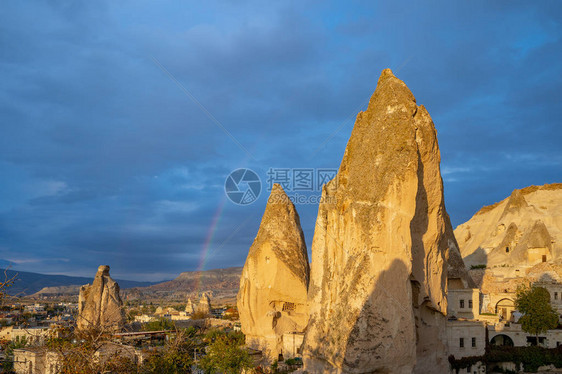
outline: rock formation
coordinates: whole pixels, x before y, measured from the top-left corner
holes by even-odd
[[[303,347],[305,370],[315,373],[443,373],[448,371],[445,323],[446,317],[447,257],[452,231],[444,203],[439,150],[434,125],[426,109],[417,105],[414,97],[405,84],[386,69],[382,73],[367,110],[359,113],[336,178],[324,186],[313,240],[311,274],[308,299],[310,318]]]
[[[99,267],[93,282],[94,283],[81,286],[79,297],[79,315],[77,319],[77,325],[78,329],[84,329],[97,328],[112,331],[120,330],[125,325],[125,314],[122,306],[123,304],[120,295],[119,285],[110,277],[109,273],[110,267],[105,264]]]
[[[449,221],[448,222],[445,234],[447,238],[449,248],[447,266],[448,290],[453,289],[477,288],[477,287],[472,277],[469,273],[466,267],[460,251],[460,249]]]
[[[188,298],[185,310],[186,313],[191,315],[191,314],[195,313],[195,308],[192,302],[191,298]]]
[[[197,307],[197,312],[199,313],[206,314],[210,314],[211,310],[212,310],[211,305],[211,300],[209,295],[207,292],[203,292],[200,299],[199,303]]]
[[[284,333],[304,331],[307,321],[306,305],[309,276],[309,264],[306,246],[298,215],[294,206],[280,185],[274,184],[257,235],[251,247],[243,269],[237,301],[242,330],[246,336],[246,344],[253,348],[262,350],[270,360],[276,359],[282,350],[282,337]]]
[[[458,226],[455,230],[455,234],[458,239],[462,255],[467,266],[476,265],[485,265],[493,272],[502,277],[523,276],[525,268],[544,261],[557,263],[562,262],[562,217],[559,212],[562,211],[562,184],[551,184],[542,186],[532,186],[513,191],[509,197],[498,203],[484,207],[479,211],[467,222]]]

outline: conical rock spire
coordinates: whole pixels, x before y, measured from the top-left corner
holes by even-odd
[[[309,278],[309,266],[307,250],[297,211],[281,186],[275,184],[272,189],[258,233],[250,249],[242,273],[237,301],[242,330],[246,336],[246,342],[250,347],[262,350],[272,362],[282,350],[282,337],[284,333],[301,332],[305,329],[308,317],[306,312],[307,290]]]
[[[444,203],[439,150],[434,125],[426,109],[417,105],[414,97],[406,85],[387,69],[382,72],[367,110],[359,113],[336,178],[324,187],[312,247],[311,279],[309,289],[310,319],[303,346],[305,370],[311,372],[377,373],[448,372],[445,323],[447,276],[447,256],[450,243],[455,242]]]

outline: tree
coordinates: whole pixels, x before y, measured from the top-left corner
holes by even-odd
[[[145,323],[143,328],[147,331],[155,331],[172,330],[176,329],[175,324],[172,320],[165,318],[159,318],[157,320]]]
[[[134,352],[129,347],[110,342],[111,332],[106,330],[102,327],[93,327],[88,329],[74,330],[63,328],[58,331],[58,337],[52,337],[47,341],[46,348],[50,351],[56,353],[59,359],[57,373],[62,374],[79,374],[102,373],[127,374],[138,374],[138,368]]]
[[[13,354],[14,349],[25,348],[29,343],[25,336],[21,337],[17,336],[15,340],[7,342],[4,348],[6,358],[2,366],[2,372],[12,372],[13,367],[14,352]]]
[[[205,319],[210,317],[209,313],[207,313],[203,311],[197,311],[191,315],[191,319],[196,320]]]
[[[516,296],[515,306],[523,315],[519,320],[522,326],[522,330],[536,336],[549,330],[557,327],[559,316],[550,304],[550,295],[547,289],[537,286],[527,287],[523,286],[518,288]]]
[[[138,309],[130,309],[127,313],[127,320],[128,322],[132,322],[134,321],[136,316],[140,316],[141,315],[141,311]]]
[[[245,369],[249,369],[253,367],[252,361],[247,351],[243,348],[244,338],[242,334],[234,333],[225,334],[214,334],[215,340],[208,346],[207,355],[200,360],[199,365],[207,374],[215,374],[219,373],[230,374],[239,374]]]
[[[8,268],[4,270],[4,278],[0,283],[0,304],[3,304],[4,298],[5,298],[7,289],[13,285],[17,278],[17,273],[10,277],[8,274],[8,269],[10,268]]]
[[[176,330],[175,336],[170,338],[162,349],[154,352],[145,359],[140,372],[144,374],[176,374],[191,373],[191,367],[194,363],[193,358],[195,350],[199,348],[196,339],[196,329],[194,328]]]

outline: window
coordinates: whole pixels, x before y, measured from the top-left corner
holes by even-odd
[[[468,302],[468,306],[471,310],[473,307],[473,302],[471,298]]]
[[[506,253],[509,253],[509,247],[506,247],[505,250]]]
[[[546,262],[547,258],[547,256],[546,255],[542,255],[542,262]]]
[[[460,302],[460,308],[464,308],[465,303],[464,305],[464,299],[461,299]]]
[[[543,344],[546,342],[546,337],[543,336],[539,336],[539,339],[537,343],[537,337],[535,336],[527,336],[527,343],[528,345],[532,345]]]
[[[554,299],[557,300],[558,300],[558,292],[554,292]]]
[[[296,308],[295,304],[290,302],[285,302],[283,305],[282,310],[285,311],[294,311]]]
[[[472,337],[472,342],[471,340],[472,347],[476,347],[476,338],[474,337]]]
[[[464,348],[464,338],[460,338],[459,343],[460,348]]]

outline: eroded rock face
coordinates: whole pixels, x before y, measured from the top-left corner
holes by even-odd
[[[448,290],[453,289],[477,288],[476,284],[471,276],[468,272],[461,254],[460,249],[453,231],[450,221],[447,226],[445,236],[446,234],[449,249],[448,254],[447,268],[448,286]]]
[[[211,300],[209,294],[205,292],[203,292],[200,299],[199,303],[197,307],[197,312],[205,314],[210,314],[212,308],[211,307]]]
[[[246,342],[250,347],[262,350],[271,360],[275,359],[282,350],[282,337],[284,333],[304,331],[308,319],[306,307],[309,276],[309,264],[306,246],[298,215],[294,206],[280,186],[276,184],[273,188],[257,235],[251,247],[242,272],[237,302],[242,330],[246,336]]]
[[[440,172],[440,155],[434,125],[426,109],[417,105],[414,97],[405,84],[386,69],[382,73],[367,110],[359,113],[336,178],[324,186],[312,247],[312,259],[309,295],[310,318],[303,347],[305,370],[313,372],[378,373],[440,373],[448,371],[445,324],[447,275],[447,255],[452,228],[444,204],[442,179]]]
[[[544,262],[560,263],[562,256],[562,217],[560,213],[562,206],[562,184],[550,184],[541,186],[533,186],[514,190],[510,196],[495,204],[484,207],[469,220],[455,229],[455,234],[458,240],[464,261],[468,266],[475,265],[486,265],[489,271],[499,278],[522,277],[526,268]]]
[[[77,321],[77,328],[84,329],[97,328],[112,331],[120,330],[125,325],[125,314],[122,307],[123,305],[120,295],[119,285],[110,277],[109,273],[110,267],[105,264],[99,267],[94,280],[92,284],[81,286],[79,297],[79,315]]]
[[[190,314],[190,315],[195,313],[195,309],[193,304],[191,298],[188,298],[185,310],[186,313]]]

